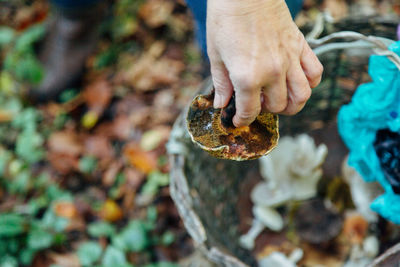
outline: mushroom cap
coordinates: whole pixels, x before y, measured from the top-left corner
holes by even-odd
[[[277,145],[279,137],[279,131],[278,116],[274,114],[262,112],[253,123],[248,126],[235,128],[232,124],[230,117],[228,123],[224,121],[224,114],[229,113],[234,115],[234,111],[231,106],[224,109],[213,109],[214,92],[208,95],[198,95],[192,102],[189,109],[187,117],[187,124],[188,130],[193,142],[197,144],[204,150],[218,158],[241,161],[255,159],[267,154]]]

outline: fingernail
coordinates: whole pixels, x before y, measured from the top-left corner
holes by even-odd
[[[219,94],[215,94],[214,103],[214,108],[219,109],[217,108],[222,108],[222,99],[220,95]]]

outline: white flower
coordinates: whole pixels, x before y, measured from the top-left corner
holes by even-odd
[[[260,170],[263,177],[268,183],[270,187],[278,192],[284,190],[288,190],[291,195],[291,199],[298,200],[303,200],[315,196],[317,192],[316,188],[318,182],[322,175],[322,171],[321,166],[324,161],[327,154],[327,149],[326,145],[322,144],[317,147],[311,137],[303,133],[295,138],[289,137],[282,137],[276,149],[272,151],[269,155],[260,159]]]
[[[352,199],[355,205],[358,212],[369,222],[377,222],[378,218],[377,214],[370,209],[370,205],[374,199],[383,193],[383,190],[379,183],[373,182],[368,183],[364,181],[358,172],[347,164],[348,159],[347,156],[342,165],[342,175],[344,179],[349,185],[351,193]]]

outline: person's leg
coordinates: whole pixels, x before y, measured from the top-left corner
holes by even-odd
[[[196,30],[196,37],[199,45],[205,56],[206,54],[206,20],[207,0],[185,0],[192,13],[194,17]],[[285,0],[288,6],[293,18],[297,15],[301,9],[303,4],[303,0]]]
[[[105,12],[105,1],[101,0],[51,0],[52,8],[48,32],[39,52],[39,58],[43,64],[45,71],[45,76],[41,83],[37,88],[33,88],[30,92],[31,99],[38,102],[53,99],[59,95],[62,91],[75,85],[77,81],[81,78],[86,60],[94,48],[98,37],[98,26],[101,22]]]

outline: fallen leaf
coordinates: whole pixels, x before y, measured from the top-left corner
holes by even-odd
[[[61,254],[50,252],[49,255],[50,258],[53,262],[53,264],[64,267],[81,267],[81,265],[78,256],[74,253]]]
[[[48,141],[49,151],[51,152],[68,155],[71,156],[79,156],[82,152],[83,148],[78,136],[75,132],[69,131],[58,131],[60,132],[55,132],[50,136]]]
[[[102,180],[103,185],[108,186],[108,187],[112,186],[115,182],[117,175],[122,167],[122,163],[118,161],[114,162],[110,165],[110,166],[104,173]]]
[[[140,7],[139,11],[139,15],[145,22],[149,27],[154,28],[159,27],[166,24],[166,23],[171,16],[174,7],[174,3],[169,1],[161,0],[148,0]]]
[[[60,153],[53,152],[49,151],[47,154],[47,159],[55,170],[64,175],[71,173],[72,171],[79,170],[79,158],[72,155]]]
[[[127,185],[129,186],[130,190],[136,191],[145,179],[145,175],[141,172],[129,167],[125,168],[123,173],[124,173]]]
[[[158,43],[154,43],[151,48],[126,70],[121,73],[116,80],[131,86],[136,90],[144,92],[154,90],[162,86],[167,86],[175,83],[179,81],[179,76],[185,67],[183,62],[166,57],[159,57],[160,50],[166,47],[161,47]]]
[[[368,223],[364,218],[364,217],[359,214],[353,214],[347,217],[346,217],[344,222],[343,229],[343,233],[352,244],[361,244],[366,236],[368,229]]]
[[[89,109],[95,112],[100,115],[109,104],[111,100],[112,96],[112,88],[109,82],[105,80],[98,80],[90,84],[85,88],[83,93],[83,97]]]
[[[124,150],[124,154],[132,166],[136,167],[139,170],[146,174],[150,174],[149,173],[157,168],[157,160],[155,156],[149,152],[147,152],[141,149],[140,146],[134,143],[130,143],[125,146]]]
[[[77,216],[78,214],[77,210],[73,202],[56,202],[53,208],[56,215],[62,217],[66,218],[71,219]]]
[[[140,143],[140,147],[145,151],[150,151],[156,149],[159,145],[164,143],[168,140],[171,129],[169,126],[159,126],[151,130],[145,132],[142,136],[141,142]]]
[[[102,207],[99,215],[103,220],[111,222],[115,222],[119,220],[123,217],[123,213],[122,210],[116,202],[112,200],[108,199],[109,200],[106,200]]]
[[[0,123],[3,122],[8,122],[12,120],[14,114],[13,113],[13,112],[6,110],[0,110]]]
[[[85,154],[92,156],[93,156],[99,159],[106,158],[110,158],[114,157],[114,151],[112,145],[110,141],[106,136],[96,135],[91,135],[86,138],[84,142]]]

